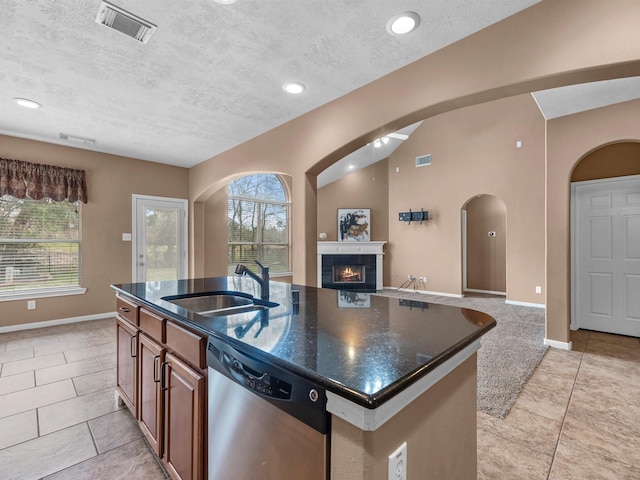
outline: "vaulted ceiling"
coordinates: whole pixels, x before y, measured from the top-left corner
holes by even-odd
[[[95,22],[101,4],[100,0],[0,0],[0,133],[186,167],[193,166],[532,5],[539,0],[307,0],[240,0],[226,6],[213,0],[112,0],[115,5],[157,26],[147,45]],[[534,95],[545,117],[550,118],[640,97],[640,80],[636,78],[538,92]],[[386,28],[387,21],[401,11],[418,12],[422,21],[416,30],[404,36],[389,35]],[[281,88],[286,81],[302,82],[307,88],[301,95],[290,95]],[[15,105],[13,98],[28,98],[43,105],[33,111]],[[89,140],[95,143],[72,143],[60,138],[60,134]],[[376,155],[389,155],[395,141]]]

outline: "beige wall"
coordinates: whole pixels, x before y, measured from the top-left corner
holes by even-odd
[[[640,75],[640,38],[636,33],[640,15],[640,1],[618,0],[615,8],[600,0],[565,1],[544,0],[530,8],[261,135],[189,169],[190,227],[190,273],[197,276],[205,272],[204,202],[234,176],[257,171],[284,173],[292,176],[293,275],[297,283],[316,285],[317,197],[315,176],[329,165],[381,135],[423,119],[443,114],[456,116],[465,107],[541,89],[589,81]],[[445,185],[421,184],[408,177],[404,191],[400,191],[396,180],[408,174],[416,151],[401,159],[402,167],[398,177],[390,160],[390,210],[389,239],[392,243],[391,260],[399,280],[410,268],[429,277],[432,291],[461,292],[460,227],[460,208],[473,194],[492,193],[504,200],[508,210],[507,285],[508,299],[540,303],[533,290],[539,282],[541,231],[538,215],[542,205],[525,184],[519,196],[499,176],[518,181],[537,159],[526,137],[540,126],[531,122],[532,132],[513,131],[513,137],[507,139],[508,125],[476,118],[472,130],[465,130],[466,118],[459,118],[462,124],[440,139],[425,127],[421,130],[430,143],[418,145],[439,158],[448,158],[450,162],[471,161],[455,154],[473,154],[466,139],[485,131],[497,144],[474,145],[484,153],[495,149],[497,161],[488,168],[468,162],[466,175],[446,176],[456,188],[443,190]],[[550,134],[547,167],[547,272],[548,338],[559,340],[568,339],[568,183],[571,164],[593,148],[614,141],[637,139],[637,116],[622,124],[616,117],[589,138],[583,133],[594,129],[583,124],[581,133],[572,132],[564,139],[562,133],[570,119],[552,121],[561,133]],[[130,202],[128,197],[117,210],[108,205],[94,215],[103,220],[89,235],[95,235],[100,254],[119,260],[105,266],[106,284],[130,279],[128,246],[121,246],[120,232],[130,230]],[[182,174],[171,177],[149,174],[149,162],[138,163],[146,168],[125,167],[104,176],[123,182],[109,187],[137,193],[182,197]],[[394,215],[411,207],[419,199],[434,215],[434,220],[419,232],[401,230]],[[80,303],[55,300],[43,301],[56,314],[65,311],[65,317],[105,310],[106,301],[84,303],[85,308],[75,308]],[[519,137],[525,144],[512,160],[503,164],[507,149]],[[84,152],[81,158],[96,160],[96,165],[117,158]],[[9,148],[3,137],[0,155],[17,158],[16,147]],[[27,322],[43,318],[41,309],[28,313],[19,308]],[[45,161],[42,155],[33,155],[32,161]],[[531,179],[536,183],[543,168]],[[429,272],[437,272],[432,284]]]
[[[392,279],[395,285],[409,274],[428,277],[425,290],[453,294],[462,294],[462,254],[461,209],[474,196],[486,194],[498,197],[506,204],[507,216],[506,291],[508,300],[532,303],[543,303],[543,296],[535,293],[535,287],[544,285],[545,258],[544,249],[544,134],[545,122],[533,98],[527,94],[458,110],[427,119],[389,158],[389,232]],[[431,219],[424,225],[397,222],[395,213],[410,209],[427,209]],[[432,153],[432,166],[415,168],[415,156]],[[522,148],[515,148],[518,140],[522,142]]]
[[[506,292],[506,206],[500,199],[491,195],[482,195],[469,201],[466,206],[467,218],[466,222],[467,240],[467,288],[492,292]],[[490,231],[495,232],[495,236],[489,237]]]
[[[181,198],[188,198],[188,173],[187,169],[28,140],[0,136],[0,157],[86,170],[89,203],[82,205],[82,287],[88,289],[84,295],[78,295],[37,299],[37,310],[26,310],[26,300],[0,302],[0,327],[111,312],[115,311],[114,293],[109,284],[131,282],[131,242],[122,242],[121,233],[132,232],[132,193]]]
[[[388,158],[374,164],[350,174],[319,189],[317,193],[317,232],[324,232],[328,235],[327,239],[331,241],[337,241],[337,208],[371,208],[371,240],[380,241],[388,241],[389,210],[388,195]],[[390,285],[390,257],[385,254],[383,268],[384,270],[383,285]]]
[[[213,194],[204,204],[204,237],[206,240],[204,247],[206,252],[204,256],[204,276],[223,276],[227,275],[228,268],[227,264],[228,260],[228,254],[227,250],[228,240],[228,223],[219,221],[227,218],[227,190],[226,186]]]
[[[293,235],[297,240],[293,252],[294,282],[310,285],[316,284],[316,242],[317,236],[315,175],[334,162],[381,135],[423,119],[458,108],[522,93],[569,84],[625,76],[640,75],[640,39],[636,33],[640,12],[640,3],[635,0],[619,0],[615,9],[600,0],[583,0],[579,2],[546,0],[528,9],[297,118],[206,161],[190,170],[190,199],[196,203],[203,202],[231,177],[238,174],[259,171],[287,173],[293,176]],[[507,283],[509,295],[525,301],[538,301],[531,293],[535,281],[510,280],[509,272],[535,269],[539,259],[526,260],[521,252],[508,252]],[[436,265],[437,272],[449,267],[451,271],[434,289],[445,291],[460,291],[460,259],[456,264]],[[194,242],[204,242],[195,219],[192,223],[192,271],[197,272],[202,262],[202,246]],[[445,259],[449,257],[451,247],[459,252],[459,241],[451,228],[446,234]],[[517,238],[511,244],[527,249],[537,239]],[[525,217],[516,217],[515,232],[527,231]]]
[[[586,155],[608,144],[626,141],[640,142],[640,132],[638,128],[638,113],[640,109],[640,99],[608,107],[585,112],[548,121],[547,162],[547,249],[546,338],[565,342],[569,342],[570,308],[571,295],[570,286],[570,180],[575,165]]]

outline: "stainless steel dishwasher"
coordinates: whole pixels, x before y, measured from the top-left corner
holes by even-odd
[[[217,338],[210,337],[207,351],[208,373],[208,480],[245,480],[249,479],[272,480],[326,480],[329,476],[328,460],[329,450],[329,415],[326,411],[326,395],[324,389],[288,371],[243,353]]]

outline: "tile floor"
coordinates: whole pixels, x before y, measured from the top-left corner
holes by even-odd
[[[550,348],[523,390],[506,418],[501,420],[478,412],[478,479],[585,480],[640,480],[640,339],[585,331],[572,332],[573,352]]]
[[[133,418],[125,408],[118,406],[114,393],[115,377],[115,324],[112,319],[0,334],[0,479],[90,479],[94,480],[135,479],[153,480],[167,478],[147,447]],[[640,479],[640,339],[580,331],[573,334],[574,351],[549,350],[506,418],[501,420],[478,412],[478,479],[513,480]]]
[[[130,479],[151,480],[167,478],[147,446],[135,420],[126,408],[119,406],[114,393],[116,371],[115,320],[109,319],[0,334],[0,480],[35,479],[84,479],[101,480]]]

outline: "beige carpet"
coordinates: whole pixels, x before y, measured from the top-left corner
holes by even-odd
[[[481,347],[478,353],[478,410],[498,418],[504,418],[514,403],[525,384],[541,360],[547,348],[544,344],[544,309],[511,305],[506,304],[504,297],[489,296],[476,294],[461,299],[441,296],[428,295],[411,291],[399,291],[395,289],[386,289],[378,295],[465,307],[487,313],[496,319],[497,325],[481,339]]]

